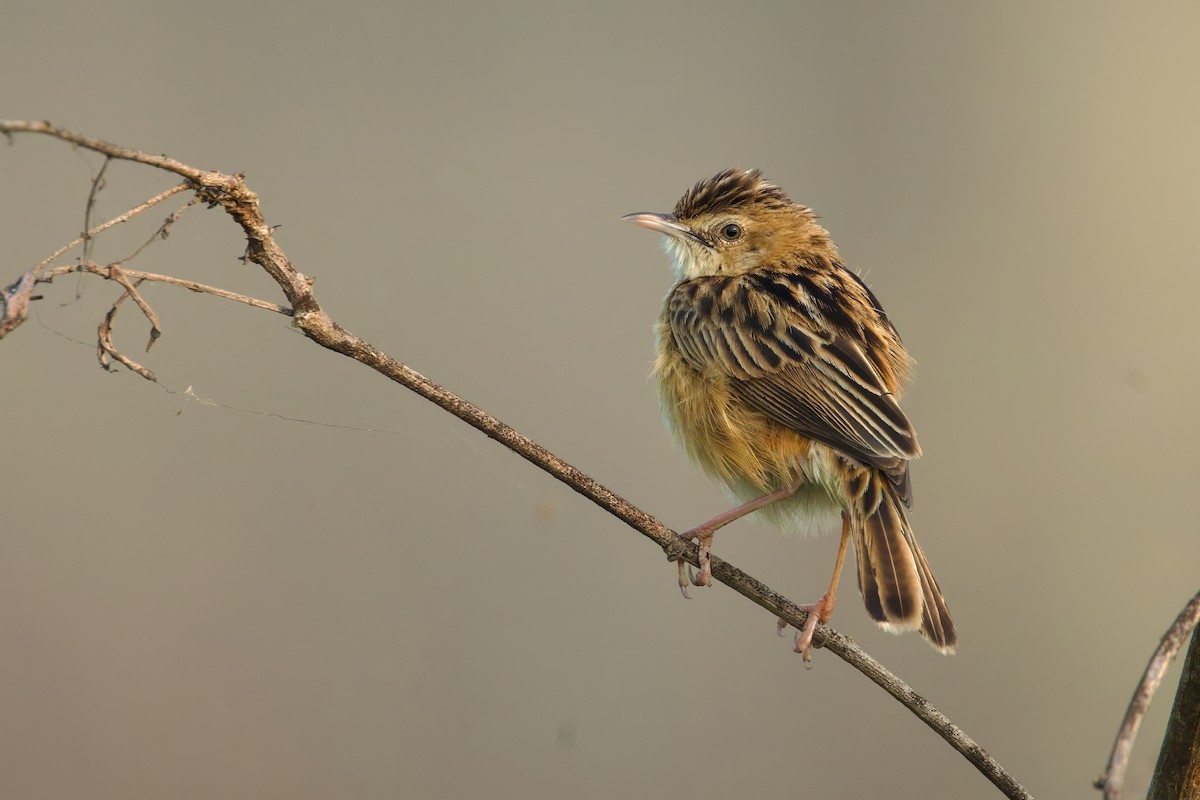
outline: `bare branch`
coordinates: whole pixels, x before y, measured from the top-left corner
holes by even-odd
[[[1143,720],[1168,668],[1200,618],[1200,591],[1198,591],[1166,630],[1150,660],[1133,695],[1123,720],[1103,775],[1097,778],[1095,786],[1104,793],[1104,800],[1119,800],[1124,786],[1124,778],[1129,765],[1129,757]]]
[[[161,334],[161,328],[157,316],[135,287],[141,284],[141,278],[132,283],[122,270],[116,263],[108,266],[109,277],[122,285],[125,290],[125,295],[131,298],[143,312],[151,324],[151,330],[146,349],[147,353]]]
[[[311,279],[295,269],[273,237],[273,229],[263,218],[257,195],[247,187],[242,176],[202,171],[163,156],[152,156],[58,128],[46,122],[0,122],[0,133],[29,132],[45,134],[109,156],[163,169],[185,177],[200,198],[211,205],[220,205],[240,225],[247,239],[246,258],[262,267],[279,286],[292,310],[293,324],[319,345],[352,358],[440,406],[578,492],[656,543],[671,560],[683,559],[698,566],[698,550],[665,525],[511,427],[400,362],[338,325],[318,303]],[[1030,798],[1029,794],[985,751],[923,697],[863,651],[851,639],[823,624],[818,624],[813,641],[846,661],[900,702],[948,742],[1009,798]],[[797,605],[729,563],[713,557],[712,576],[797,629],[804,626],[807,616]],[[111,318],[108,322],[107,354],[136,370],[145,370],[111,349]],[[112,317],[127,294],[123,294],[109,313]]]
[[[154,156],[59,128],[46,121],[8,120],[0,120],[0,133],[7,135],[20,132],[39,133],[48,135],[115,159],[131,161],[148,165],[174,173],[193,181],[201,181],[207,173],[165,156]]]
[[[1095,788],[1102,790],[1105,800],[1119,800],[1124,784],[1125,775],[1132,749],[1142,722],[1153,698],[1167,670],[1190,633],[1200,620],[1200,592],[1198,592],[1183,609],[1161,639],[1158,647],[1148,663],[1138,686],[1130,702],[1118,733],[1104,773],[1094,782]]]
[[[88,238],[93,237],[103,231],[118,224],[126,222],[142,212],[164,201],[174,195],[191,188],[189,184],[185,183],[173,187],[116,217],[115,217],[88,231],[84,235],[61,247],[33,268],[39,271],[74,247],[82,243]]]
[[[114,265],[122,266],[134,259],[153,243],[168,237],[171,226],[175,224],[187,210],[199,203],[199,198],[194,197],[186,204],[170,214],[147,240],[129,255],[115,262]]]
[[[91,257],[93,242],[92,236],[89,232],[91,224],[91,217],[94,209],[97,196],[104,186],[104,176],[108,167],[112,160],[112,156],[107,156],[94,178],[86,202],[82,239],[84,243],[82,260],[87,260]]]
[[[181,287],[197,293],[209,294],[287,316],[292,316],[292,310],[284,306],[244,295],[227,290],[172,276],[122,268],[121,272],[128,278],[138,281],[158,282]],[[56,267],[44,272],[37,282],[52,282],[53,278],[82,270],[107,279],[111,277],[107,266],[90,263],[77,266],[73,265]]]
[[[98,328],[97,358],[103,368],[109,369],[112,359],[116,360],[132,371],[153,382],[157,382],[156,377],[152,371],[122,354],[115,346],[112,340],[112,331],[115,318],[121,304],[131,295],[126,291],[119,296],[105,316]]]
[[[1175,700],[1148,795],[1148,800],[1200,800],[1200,626],[1193,631]]]

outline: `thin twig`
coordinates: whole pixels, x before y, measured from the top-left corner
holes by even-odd
[[[1200,626],[1193,630],[1190,643],[1183,661],[1180,679],[1153,777],[1147,795],[1147,800],[1200,800]]]
[[[157,156],[117,145],[60,128],[47,121],[9,120],[0,120],[0,133],[7,134],[22,132],[45,134],[115,159],[130,161],[156,167],[194,181],[202,181],[206,175],[219,173],[209,173],[165,156]]]
[[[85,206],[85,214],[82,238],[84,242],[82,260],[89,260],[93,249],[93,238],[88,232],[90,228],[92,215],[98,194],[104,187],[104,176],[107,169],[112,160],[112,156],[107,156],[92,182]]]
[[[61,247],[33,268],[39,272],[49,264],[77,245],[107,229],[116,225],[127,221],[146,210],[168,199],[174,195],[191,188],[189,184],[184,183],[175,186],[88,231],[82,236]]]
[[[130,281],[122,269],[116,264],[111,264],[107,267],[110,279],[115,280],[124,287],[126,295],[132,299],[138,306],[151,324],[151,330],[146,349],[147,353],[162,333],[158,318],[155,313],[138,291],[136,287],[142,283],[141,278]]]
[[[168,238],[171,226],[175,224],[187,210],[197,205],[200,201],[198,197],[193,197],[184,205],[167,216],[151,236],[129,255],[112,263],[118,266],[123,266],[139,256],[144,250],[156,241]]]
[[[199,293],[209,294],[287,316],[292,316],[292,310],[284,306],[244,295],[227,290],[172,276],[122,268],[123,275],[133,280],[163,283],[178,286]],[[39,277],[39,282],[51,282],[53,278],[81,270],[106,278],[110,278],[107,266],[95,264],[84,264],[79,266],[67,265],[56,267],[46,271]]]
[[[115,346],[112,339],[113,324],[120,306],[130,295],[127,290],[118,297],[98,327],[97,359],[103,368],[109,369],[113,358],[135,373],[152,382],[157,382],[156,377],[152,371],[121,353]]]
[[[1102,790],[1105,800],[1119,800],[1124,786],[1124,781],[1131,753],[1142,722],[1167,670],[1191,632],[1200,620],[1200,592],[1196,593],[1180,613],[1161,639],[1157,648],[1147,665],[1140,682],[1132,697],[1114,743],[1105,771],[1094,783],[1095,788]]]
[[[263,217],[256,194],[245,185],[243,176],[201,171],[166,157],[152,156],[58,128],[46,122],[0,122],[0,132],[39,132],[109,156],[169,170],[190,180],[199,196],[211,205],[221,205],[239,225],[247,237],[246,257],[264,269],[276,281],[293,310],[294,324],[319,345],[351,357],[440,406],[575,490],[656,543],[671,560],[682,558],[698,567],[698,549],[659,521],[506,424],[420,374],[341,327],[319,306],[311,279],[295,269],[273,237],[272,230]],[[890,694],[947,741],[1009,798],[1030,798],[1029,794],[983,749],[926,700],[842,634],[825,625],[818,624],[814,641],[844,660]],[[713,577],[795,627],[803,627],[807,615],[797,605],[729,563],[713,557]]]

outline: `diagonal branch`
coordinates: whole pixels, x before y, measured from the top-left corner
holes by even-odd
[[[1142,722],[1169,666],[1173,662],[1184,642],[1200,620],[1200,591],[1185,606],[1171,626],[1162,637],[1158,646],[1147,665],[1141,680],[1130,702],[1118,733],[1104,774],[1094,782],[1095,788],[1102,790],[1105,800],[1118,800],[1124,787],[1124,779],[1131,753]]]
[[[222,206],[242,229],[247,239],[246,258],[262,267],[277,283],[292,309],[293,324],[319,345],[352,358],[435,403],[589,499],[657,544],[671,560],[683,559],[698,566],[698,549],[666,526],[527,437],[338,325],[317,302],[311,279],[295,269],[273,237],[273,230],[262,216],[257,195],[247,187],[242,176],[202,171],[164,156],[152,156],[55,127],[48,122],[0,121],[0,134],[27,132],[46,134],[113,158],[137,162],[181,175],[204,202]],[[814,641],[848,663],[890,694],[947,741],[1009,798],[1029,798],[1030,794],[985,751],[923,697],[863,651],[851,639],[823,624],[817,626]],[[808,617],[797,605],[729,563],[713,557],[712,576],[740,594],[799,629]]]
[[[34,270],[41,270],[68,251],[74,247],[88,240],[103,231],[118,224],[125,222],[144,211],[180,192],[191,188],[189,184],[184,183],[175,186],[167,190],[137,206],[85,232],[78,238],[61,247],[37,265]]]
[[[1200,797],[1200,628],[1194,628],[1184,664],[1180,681],[1147,800],[1195,800]]]

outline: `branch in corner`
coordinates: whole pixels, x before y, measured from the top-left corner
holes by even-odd
[[[1200,621],[1200,592],[1196,592],[1161,639],[1159,645],[1149,661],[1131,700],[1113,746],[1105,772],[1093,785],[1103,791],[1104,800],[1119,800],[1124,787],[1125,776],[1134,744],[1143,720],[1167,670],[1184,643]],[[1169,724],[1167,736],[1187,736],[1184,725],[1177,723],[1173,714],[1172,721],[1173,725]],[[1178,712],[1187,676],[1185,669],[1175,707]],[[1199,720],[1191,723],[1193,739],[1199,735]],[[1189,653],[1189,661],[1200,661],[1200,653]],[[1200,694],[1200,677],[1198,677],[1194,692]],[[1157,771],[1160,775],[1165,768],[1161,760]],[[1200,709],[1200,699],[1193,699],[1193,705]],[[1170,748],[1165,745],[1161,753],[1165,757]],[[1191,668],[1200,674],[1200,663]],[[1191,650],[1199,650],[1194,641]],[[1200,765],[1196,766],[1200,775]]]

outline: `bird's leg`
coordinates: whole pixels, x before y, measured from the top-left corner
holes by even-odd
[[[797,635],[794,644],[795,652],[803,654],[806,663],[811,661],[812,640],[817,622],[826,623],[830,619],[836,602],[836,594],[850,537],[851,528],[849,514],[842,512],[842,534],[834,569],[828,590],[818,603],[801,605],[799,609],[809,612],[804,627]]]
[[[687,589],[689,583],[699,586],[711,585],[711,566],[710,551],[715,532],[726,525],[750,513],[773,503],[791,496],[803,485],[803,480],[799,480],[794,483],[738,506],[711,519],[681,534],[682,538],[688,541],[695,540],[699,546],[699,574],[694,576],[686,572],[686,564],[681,558],[678,562],[679,585],[684,597],[689,598]]]

